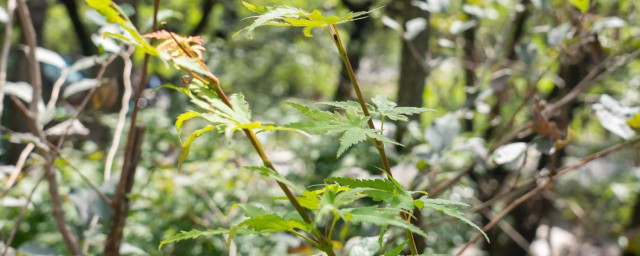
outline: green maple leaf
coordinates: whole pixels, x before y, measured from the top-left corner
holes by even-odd
[[[335,112],[324,111],[293,103],[288,104],[292,106],[308,117],[311,120],[297,122],[287,125],[287,127],[297,129],[316,134],[341,134],[340,141],[340,146],[336,156],[339,157],[350,147],[369,138],[375,139],[385,143],[400,144],[382,135],[380,130],[366,128],[369,118],[360,114],[354,109],[348,108],[345,115]]]

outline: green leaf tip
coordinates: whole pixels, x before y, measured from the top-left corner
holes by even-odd
[[[105,33],[104,36],[110,36],[136,46],[152,56],[159,56],[159,52],[145,40],[119,6],[110,0],[85,0],[89,6],[95,10],[107,19],[107,22],[120,25],[129,35],[131,38],[124,35],[109,33]]]
[[[182,231],[179,233],[164,240],[162,240],[158,247],[158,251],[159,249],[160,251],[165,244],[174,243],[179,241],[198,238],[202,236],[207,236],[230,233],[229,232],[229,230],[228,230],[220,228],[219,229],[213,230],[201,230],[193,229],[189,231]]]
[[[298,8],[285,5],[269,6],[259,6],[243,1],[243,6],[257,15],[251,18],[255,18],[254,22],[248,26],[234,34],[234,37],[245,30],[251,39],[252,33],[256,28],[263,26],[282,26],[303,27],[303,34],[307,37],[312,37],[311,31],[315,28],[338,24],[355,20],[364,16],[372,11],[362,12],[351,12],[341,17],[335,16],[324,16],[319,10],[315,10],[308,12]]]

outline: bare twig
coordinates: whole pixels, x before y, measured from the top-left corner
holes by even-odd
[[[59,155],[58,154],[58,158],[62,161],[80,176],[98,196],[99,198],[107,204],[111,204],[112,202],[111,201],[97,186],[86,176],[76,167],[68,160],[63,157]]]
[[[30,107],[32,126],[34,126],[34,132],[43,142],[47,140],[41,125],[38,124],[38,106],[42,100],[42,81],[40,67],[36,57],[37,44],[36,43],[36,36],[32,21],[25,1],[17,1],[18,14],[20,19],[24,37],[29,48],[28,59],[28,63],[33,91],[32,101]],[[47,164],[45,167],[45,176],[49,184],[49,193],[51,197],[52,209],[52,213],[58,229],[69,252],[73,255],[79,255],[82,253],[75,235],[71,231],[64,218],[64,211],[62,207],[62,200],[59,193],[57,180],[53,162],[56,157],[50,152],[39,148],[38,152],[45,158]]]
[[[603,157],[626,147],[640,142],[640,137],[636,137],[635,139],[629,140],[598,152],[588,156],[582,159],[560,169],[556,173],[556,174],[545,180],[527,193],[517,199],[508,206],[489,223],[482,228],[485,232],[494,226],[515,208],[529,199],[546,188],[547,186],[556,181],[562,176],[574,170],[583,166],[592,161]],[[480,238],[481,234],[477,233],[456,255],[460,255]]]
[[[20,155],[12,172],[6,184],[5,183],[4,191],[0,194],[0,198],[1,197],[11,189],[15,182],[18,176],[21,171],[23,166],[31,153],[35,147],[34,143],[29,143],[23,150]]]
[[[640,54],[640,48],[614,61],[609,60],[619,57],[616,55],[612,55],[606,60],[601,62],[587,74],[587,76],[583,79],[568,93],[562,98],[546,107],[543,113],[547,115],[551,114],[576,98],[581,93],[602,80],[630,62],[636,59]],[[603,73],[602,71],[606,69]]]
[[[120,143],[120,139],[125,125],[126,120],[126,116],[129,110],[129,103],[131,96],[132,92],[131,77],[132,66],[131,55],[135,49],[135,47],[131,47],[131,48],[128,52],[124,53],[122,57],[124,61],[124,69],[123,76],[124,92],[122,98],[122,105],[118,115],[118,119],[114,133],[114,137],[113,137],[110,150],[109,150],[105,164],[104,179],[103,177],[104,182],[110,181],[111,175],[111,171],[113,164],[114,159]]]
[[[40,178],[39,178],[36,184],[31,191],[24,206],[22,208],[20,214],[15,221],[15,222],[7,240],[4,245],[5,246],[1,256],[5,256],[12,243],[14,238],[21,223],[24,218],[26,211],[28,207],[31,203],[32,198],[40,184],[44,179],[45,175],[44,175]]]
[[[17,1],[17,7],[22,29],[23,31],[24,38],[29,48],[28,57],[28,65],[31,72],[30,75],[31,79],[32,93],[33,94],[30,109],[34,117],[37,119],[38,115],[38,105],[42,100],[42,82],[39,62],[37,61],[36,54],[37,47],[35,31],[28,8],[25,1]]]
[[[65,139],[72,126],[73,122],[71,121],[78,119],[81,112],[83,112],[96,90],[97,90],[98,86],[94,86],[89,90],[87,94],[83,99],[80,105],[76,109],[75,114],[69,119],[70,121],[64,132],[60,137],[54,149],[57,152],[64,142]],[[111,54],[101,65],[101,67],[96,77],[96,80],[101,80],[105,73],[108,66],[117,56],[117,54]]]
[[[66,80],[68,76],[69,70],[68,72],[68,68],[63,68],[60,75],[54,84],[52,90],[51,97],[49,101],[46,106],[46,110],[50,110],[54,109],[59,97],[62,86]]]
[[[118,255],[121,243],[127,215],[130,205],[127,195],[131,192],[134,182],[136,168],[140,157],[143,138],[145,129],[144,126],[137,126],[128,133],[133,134],[133,140],[127,144],[131,144],[132,151],[128,155],[124,156],[129,159],[128,170],[123,170],[117,187],[112,205],[114,212],[113,223],[108,234],[103,253],[105,255]]]
[[[134,101],[134,107],[130,119],[130,126],[125,149],[122,170],[112,203],[114,211],[114,219],[107,238],[103,252],[104,255],[117,255],[119,251],[127,214],[129,208],[126,194],[130,192],[137,164],[144,131],[144,127],[137,127],[136,123],[139,109],[137,105],[147,81],[148,71],[148,66],[150,58],[150,54],[145,54],[143,62],[141,77],[135,92]],[[154,7],[152,29],[154,33],[157,29],[157,17],[160,0],[154,0]],[[153,44],[154,39],[152,37],[149,44]]]
[[[11,43],[13,31],[13,26],[14,12],[16,8],[16,0],[7,0],[7,9],[8,19],[5,25],[5,36],[0,57],[0,116],[1,118],[3,113],[4,97],[4,90],[6,82],[7,76],[7,68],[10,46],[11,48]]]
[[[640,49],[637,49],[625,56],[613,55],[601,62],[595,67],[568,93],[560,99],[546,106],[543,111],[543,115],[548,116],[552,114],[568,103],[573,100],[583,92],[613,73],[617,71],[622,67],[626,66],[629,62],[640,56]],[[517,138],[521,138],[529,135],[533,132],[529,127],[532,124],[529,122],[524,126],[495,143],[491,147],[491,152],[500,146],[510,142]],[[614,61],[610,61],[616,57],[620,57],[620,59]]]

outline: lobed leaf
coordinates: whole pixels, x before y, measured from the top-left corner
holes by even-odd
[[[122,35],[110,33],[105,33],[105,36],[111,36],[132,44],[149,54],[155,56],[159,56],[159,54],[155,47],[151,46],[141,35],[126,15],[118,5],[109,0],[85,0],[88,5],[106,18],[107,22],[120,25],[132,38],[132,40]]]
[[[192,142],[198,137],[205,133],[209,132],[214,129],[214,126],[208,125],[207,126],[201,129],[195,131],[191,133],[191,134],[187,139],[182,145],[182,148],[179,156],[178,163],[178,168],[180,171],[183,162],[186,158],[189,152]]]
[[[408,121],[408,115],[418,114],[435,110],[426,108],[406,107],[397,107],[396,103],[388,100],[385,96],[378,95],[372,99],[373,104],[376,105],[376,109],[372,113],[377,114],[395,121]]]
[[[342,17],[334,16],[325,16],[318,10],[314,10],[310,13],[294,7],[284,5],[276,6],[257,6],[243,1],[244,6],[251,11],[258,14],[255,18],[254,22],[250,25],[234,34],[234,36],[245,30],[251,38],[253,32],[257,27],[264,26],[291,26],[304,28],[303,32],[306,37],[312,37],[311,30],[315,28],[323,27],[329,25],[344,23],[362,17],[370,12],[366,12],[348,13]]]
[[[175,123],[175,127],[177,132],[180,133],[182,127],[184,122],[193,118],[202,116],[201,115],[201,114],[197,112],[189,110],[189,111],[186,112],[179,115]]]
[[[463,206],[469,206],[466,204],[462,203],[444,199],[434,199],[423,197],[418,200],[424,201],[424,206],[441,212],[449,216],[454,217],[466,223],[482,233],[487,242],[491,242],[490,241],[486,233],[478,226],[473,222],[465,217],[463,213],[456,208],[450,206],[456,206],[454,205]]]
[[[254,216],[240,223],[236,226],[231,229],[229,233],[229,237],[227,241],[227,246],[229,246],[232,240],[236,233],[245,229],[254,233],[260,234],[264,234],[273,233],[284,231],[295,232],[295,228],[304,231],[309,231],[309,226],[297,219],[293,219],[287,220],[275,214],[264,214],[260,215]]]
[[[347,106],[346,114],[342,115],[337,112],[330,112],[312,108],[294,103],[287,103],[312,120],[298,122],[287,125],[286,127],[303,130],[310,133],[319,134],[331,133],[336,134],[341,134],[340,141],[340,146],[337,153],[338,158],[348,149],[354,145],[369,138],[373,138],[384,143],[400,144],[382,135],[380,130],[365,128],[369,118],[358,113],[357,109],[351,107],[354,103],[340,103],[333,102],[325,104],[337,106]]]
[[[334,182],[354,188],[370,188],[377,189],[385,191],[394,191],[395,187],[391,180],[383,179],[355,179],[343,177],[331,177],[324,180],[330,182]]]
[[[219,228],[215,230],[208,229],[210,230],[201,230],[193,229],[189,231],[182,231],[179,233],[164,240],[162,240],[158,247],[159,251],[165,244],[174,243],[180,241],[191,239],[195,239],[204,236],[209,236],[214,235],[225,234],[229,233],[230,230]]]
[[[379,226],[386,226],[386,225],[399,227],[410,230],[413,233],[421,236],[426,237],[426,233],[416,226],[399,217],[400,211],[394,209],[382,208],[378,208],[375,206],[371,207],[366,207],[342,209],[340,211],[346,217],[345,221],[353,223],[367,223]]]

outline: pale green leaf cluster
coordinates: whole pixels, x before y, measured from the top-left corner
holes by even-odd
[[[359,103],[352,101],[330,102],[322,102],[321,104],[328,105],[345,111],[344,116],[337,111],[332,112],[316,109],[293,103],[288,103],[292,106],[308,117],[310,121],[303,121],[291,124],[287,127],[298,129],[316,134],[341,134],[340,141],[340,146],[336,155],[339,157],[350,147],[360,142],[370,139],[374,139],[384,143],[400,144],[382,135],[382,129],[372,129],[368,128],[367,123],[371,118],[379,118],[384,122],[385,118],[397,121],[409,121],[407,116],[426,112],[432,109],[409,107],[397,107],[396,103],[388,100],[385,96],[377,96],[372,99],[373,105],[367,104],[367,108],[371,114],[371,117],[367,117],[362,114],[362,109]]]
[[[111,36],[113,37],[134,45],[149,54],[155,56],[159,56],[159,54],[155,47],[151,46],[142,36],[119,6],[114,3],[110,0],[85,0],[90,7],[94,9],[106,18],[109,23],[120,25],[130,36],[130,37],[124,35],[111,33],[105,33],[105,36]]]
[[[258,132],[267,131],[297,131],[296,129],[271,125],[264,125],[259,122],[251,121],[251,112],[250,107],[242,94],[232,94],[229,98],[231,105],[230,107],[222,101],[210,87],[204,84],[197,79],[193,79],[187,87],[179,87],[172,85],[164,85],[158,88],[167,88],[176,90],[188,96],[193,104],[199,107],[200,111],[189,110],[177,117],[175,124],[176,130],[179,134],[182,149],[178,160],[180,168],[187,156],[192,142],[197,138],[205,133],[215,130],[224,134],[229,140],[235,131],[246,129],[257,130]],[[208,125],[203,128],[193,131],[184,142],[180,137],[185,122],[195,118],[199,118],[207,121]]]
[[[416,114],[420,114],[425,112],[434,111],[433,109],[413,107],[397,107],[397,103],[390,101],[386,96],[378,95],[371,99],[373,105],[367,103],[367,107],[373,118],[379,118],[383,121],[387,118],[394,121],[401,121],[405,122],[409,120],[408,116]],[[360,114],[362,111],[360,104],[354,101],[345,101],[341,102],[322,102],[321,104],[332,106],[341,109],[352,109]]]
[[[243,5],[249,10],[257,14],[253,23],[245,28],[237,32],[234,36],[245,30],[251,36],[254,29],[261,26],[283,26],[302,27],[304,35],[308,37],[312,37],[311,30],[315,28],[321,28],[330,25],[344,23],[362,17],[370,12],[352,12],[347,14],[342,17],[334,16],[324,16],[319,10],[315,10],[308,12],[301,9],[285,5],[273,6],[258,6],[242,1]]]
[[[369,118],[359,113],[353,108],[346,109],[346,113],[343,115],[336,111],[333,112],[316,109],[294,103],[288,103],[310,119],[311,120],[297,122],[287,125],[287,127],[301,130],[315,134],[340,134],[340,146],[337,155],[339,157],[349,148],[354,145],[367,139],[375,139],[385,143],[400,144],[384,136],[381,130],[367,128],[367,123]]]

